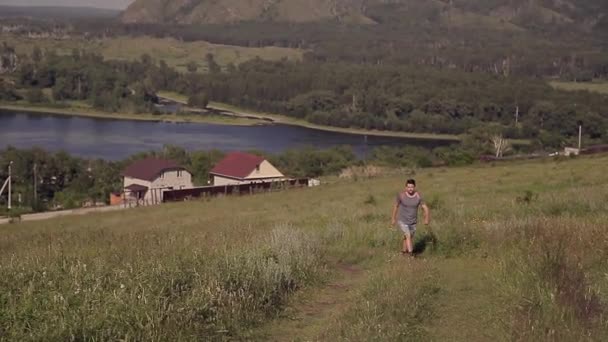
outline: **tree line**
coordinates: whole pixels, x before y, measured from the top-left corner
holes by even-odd
[[[110,112],[130,112],[135,113],[155,111],[153,104],[157,102],[156,93],[157,89],[171,86],[178,77],[178,73],[168,67],[165,62],[155,63],[150,56],[144,55],[139,61],[124,61],[104,60],[103,56],[75,48],[70,55],[59,55],[55,50],[45,50],[35,47],[30,55],[20,56],[18,65],[12,73],[14,84],[12,88],[4,82],[0,87],[0,99],[15,100],[24,99],[33,104],[48,103],[60,104],[65,101],[86,101],[94,108]],[[43,89],[49,89],[51,93],[44,93]],[[20,94],[16,89],[23,90]]]
[[[109,203],[110,193],[119,193],[123,190],[121,171],[133,161],[149,157],[164,158],[174,160],[191,172],[193,176],[193,183],[198,186],[209,185],[209,171],[225,156],[224,152],[217,150],[187,151],[180,147],[168,145],[161,150],[139,153],[122,160],[116,161],[82,158],[70,155],[64,152],[50,152],[40,148],[22,149],[8,147],[0,151],[0,179],[3,183],[8,176],[8,166],[11,161],[13,205],[29,211],[40,211],[52,209],[79,207],[86,203]],[[412,168],[436,166],[450,166],[470,164],[475,160],[474,155],[480,151],[492,151],[486,140],[475,146],[447,146],[431,149],[412,147],[380,147],[372,149],[367,158],[358,159],[350,146],[340,146],[323,150],[307,147],[288,150],[279,154],[268,154],[258,151],[249,151],[255,154],[262,155],[286,175],[290,177],[315,177],[331,175],[337,175],[345,169],[353,166],[372,165],[394,168]],[[0,200],[0,214],[5,213],[7,197],[5,192]]]
[[[530,78],[514,77],[506,78],[489,74],[393,65],[367,65],[343,63],[319,63],[283,61],[273,62],[256,59],[222,71],[202,75],[196,74],[184,75],[185,81],[177,85],[176,90],[191,95],[205,93],[212,100],[263,111],[274,112],[324,125],[382,130],[455,134],[466,134],[476,127],[499,127],[506,137],[538,139],[544,145],[554,147],[566,142],[577,134],[579,122],[585,124],[587,137],[593,141],[608,141],[608,96],[585,92],[572,93],[554,89],[542,81]]]

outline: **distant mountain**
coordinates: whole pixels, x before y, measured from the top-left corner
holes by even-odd
[[[608,2],[603,0],[368,0],[183,0],[135,0],[121,16],[124,23],[157,23],[190,24],[229,23],[247,21],[308,22],[326,20],[345,22],[371,24],[388,20],[439,20],[445,24],[459,26],[472,24],[476,25],[515,29],[535,26],[576,25],[582,29],[591,30],[608,22]],[[383,9],[391,9],[379,17]]]
[[[183,24],[222,23],[244,21],[277,21],[300,22],[314,21],[326,19],[336,19],[344,21],[359,22],[365,23],[371,21],[364,15],[365,9],[365,0],[224,0],[220,1],[214,0],[137,0],[123,13],[123,21],[129,23],[178,23]]]
[[[134,1],[132,0],[0,0],[0,6],[12,6],[35,7],[88,7],[108,9],[123,10]]]
[[[120,10],[105,9],[86,7],[52,7],[42,6],[38,7],[34,6],[8,6],[0,5],[0,18],[24,17],[42,19],[90,18],[118,18],[122,14]]]

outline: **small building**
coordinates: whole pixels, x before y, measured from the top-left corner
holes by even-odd
[[[123,198],[122,193],[118,192],[120,193],[111,192],[113,193],[110,193],[110,205],[113,206],[119,205],[123,204]]]
[[[155,158],[145,158],[147,159],[138,160],[129,165],[122,173],[123,177],[123,181],[124,195],[127,202],[132,201],[144,204],[153,204],[162,203],[163,191],[178,189],[187,189],[193,187],[191,173],[174,161],[170,160]]]
[[[285,176],[268,161],[263,157],[251,154],[240,152],[231,152],[210,171],[210,176],[213,177],[213,185],[217,186],[228,185],[234,185],[258,182],[273,182],[286,180]]]
[[[570,156],[572,155],[577,156],[580,154],[581,150],[577,148],[565,147],[564,150],[564,155],[566,156]]]

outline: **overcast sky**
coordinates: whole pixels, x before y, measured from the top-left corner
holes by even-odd
[[[79,6],[103,8],[118,9],[123,9],[127,7],[133,0],[0,0],[0,5],[7,5],[30,6]]]

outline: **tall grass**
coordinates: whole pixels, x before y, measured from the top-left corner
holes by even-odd
[[[60,250],[50,251],[46,258],[34,257],[22,259],[12,258],[2,265],[0,282],[2,307],[0,311],[1,325],[5,337],[17,340],[25,338],[36,340],[111,340],[118,339],[153,340],[211,338],[228,337],[278,310],[286,297],[292,292],[322,279],[323,269],[314,238],[290,227],[280,227],[271,231],[268,236],[245,248],[222,247],[211,251],[163,251],[153,256],[139,249],[128,259],[119,251],[98,252],[80,256],[66,255]],[[93,240],[98,244],[111,241]]]
[[[314,295],[314,289],[332,278],[334,264],[356,265],[370,275],[357,283],[355,300],[337,313],[322,331],[319,340],[420,340],[437,338],[435,322],[447,325],[445,330],[458,329],[463,320],[476,318],[466,310],[483,310],[490,323],[467,325],[467,329],[492,329],[495,337],[518,340],[605,340],[608,336],[608,263],[608,196],[608,175],[604,170],[608,157],[562,161],[451,169],[445,172],[422,171],[416,175],[420,190],[432,207],[432,226],[419,225],[416,243],[422,257],[408,264],[398,255],[402,238],[395,228],[389,227],[391,203],[407,175],[350,181],[330,179],[318,188],[237,198],[221,198],[206,202],[193,202],[0,227],[0,340],[237,340],[249,335],[250,329],[261,329],[288,305],[292,294],[303,289]],[[456,313],[443,310],[463,298],[473,304]],[[466,277],[469,259],[485,267],[470,268],[470,272],[487,272],[481,277]],[[456,260],[463,269],[451,274],[449,260]]]
[[[501,287],[504,291],[504,298],[511,302],[516,299],[515,304],[511,309],[508,329],[515,340],[536,340],[540,339],[563,340],[606,340],[608,336],[607,298],[605,294],[608,289],[606,278],[608,267],[605,263],[608,251],[608,216],[603,213],[597,213],[599,217],[590,218],[581,222],[581,218],[567,218],[539,217],[514,224],[505,230],[519,239],[509,248],[502,249],[502,270]]]

